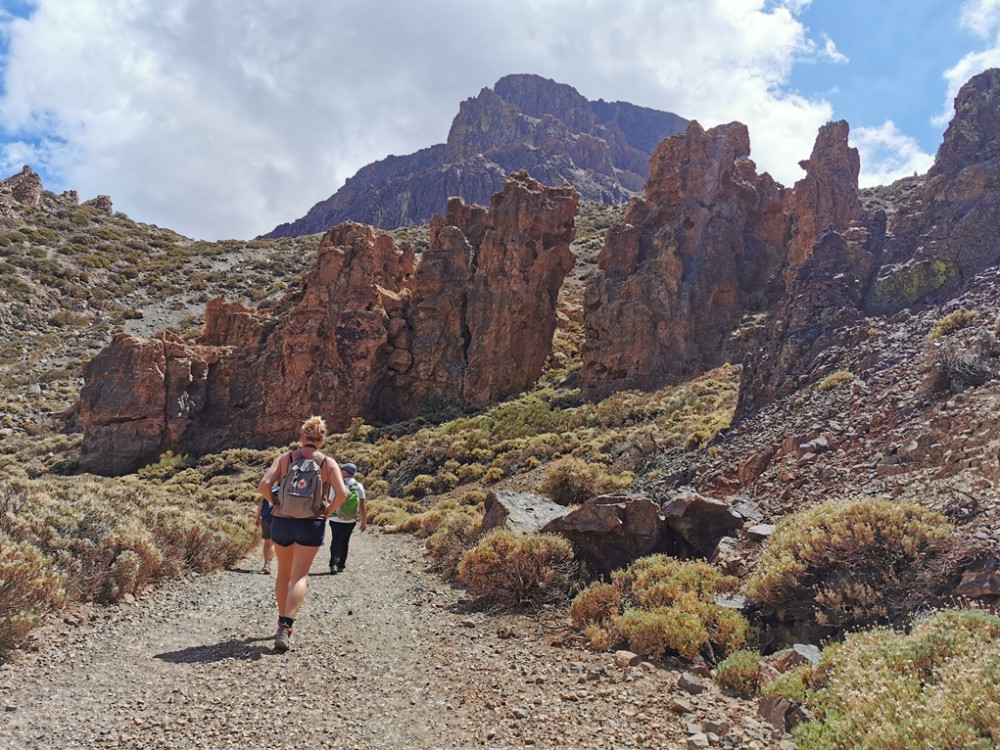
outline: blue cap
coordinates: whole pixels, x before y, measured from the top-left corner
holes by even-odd
[[[343,471],[347,473],[352,476],[357,473],[357,466],[352,463],[346,463],[341,467]]]

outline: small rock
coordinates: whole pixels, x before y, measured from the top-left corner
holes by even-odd
[[[707,687],[703,680],[691,673],[683,673],[676,684],[680,688],[691,694],[696,695],[705,691]]]

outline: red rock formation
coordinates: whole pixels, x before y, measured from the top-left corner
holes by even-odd
[[[467,206],[459,199],[449,200],[447,216],[436,216],[431,223],[431,248],[423,255],[420,268],[408,285],[410,296],[409,322],[413,367],[395,376],[394,390],[411,404],[405,408],[399,399],[397,408],[411,416],[419,400],[475,406],[490,403],[524,389],[538,378],[550,349],[556,322],[556,299],[561,283],[575,262],[569,246],[574,237],[579,198],[572,187],[546,188],[523,172],[516,172],[505,182],[504,190],[494,196],[488,209]]]
[[[791,274],[809,256],[818,237],[825,228],[832,225],[836,229],[843,229],[861,216],[862,210],[858,195],[858,178],[860,170],[860,158],[857,150],[848,146],[849,127],[846,121],[830,122],[821,127],[809,159],[800,163],[807,176],[796,182],[793,189],[793,213],[795,220],[788,252],[788,262]]]
[[[749,156],[749,137],[745,126],[736,122],[706,131],[692,122],[685,133],[664,140],[652,158],[645,200],[635,199],[623,225],[609,231],[598,263],[602,273],[589,285],[585,299],[584,390],[596,398],[622,388],[652,389],[720,363],[722,346],[747,309],[771,303],[775,281],[784,259],[788,228],[782,212],[783,190],[768,176],[758,177]]]
[[[184,445],[195,419],[205,407],[209,372],[224,353],[220,348],[192,346],[166,334],[147,340],[119,332],[110,345],[84,366],[85,383],[80,396],[80,421],[85,436],[80,464],[86,469],[113,474],[135,469],[138,461],[153,460],[166,450],[176,450]]]
[[[10,189],[14,200],[25,206],[37,207],[41,201],[43,189],[41,179],[29,166],[25,165],[20,173],[7,178],[4,182]]]
[[[859,165],[857,150],[848,147],[846,122],[829,123],[820,130],[810,159],[801,163],[808,175],[788,191],[766,174],[758,175],[750,155],[747,127],[737,122],[707,130],[692,122],[685,133],[664,140],[651,161],[645,200],[635,199],[623,225],[610,229],[599,262],[601,272],[589,286],[585,300],[584,391],[595,399],[623,388],[654,389],[729,361],[738,360],[753,347],[755,337],[734,334],[746,314],[772,310],[784,291],[785,283],[808,256],[819,232],[828,226],[844,229],[861,214],[857,184]]]
[[[512,176],[486,209],[451,201],[447,217],[435,218],[430,246],[415,269],[413,250],[362,224],[347,223],[330,230],[321,241],[315,266],[270,313],[216,299],[207,304],[205,329],[198,345],[163,335],[149,341],[121,334],[87,366],[79,410],[84,432],[82,468],[99,473],[120,473],[157,458],[164,450],[197,454],[237,445],[260,447],[293,440],[304,417],[322,414],[333,429],[344,429],[356,415],[372,421],[414,417],[429,407],[447,404],[463,407],[487,403],[523,389],[537,378],[552,345],[557,289],[574,262],[570,250],[579,198],[572,188],[546,188],[522,172]]]

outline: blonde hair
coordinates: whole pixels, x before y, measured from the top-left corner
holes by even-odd
[[[324,441],[327,433],[327,427],[325,422],[322,417],[316,416],[312,416],[304,422],[301,428],[301,434],[310,441],[322,443]]]

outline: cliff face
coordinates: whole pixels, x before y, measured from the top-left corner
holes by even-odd
[[[80,466],[89,472],[113,474],[132,470],[168,451],[199,454],[233,446],[266,446],[295,439],[301,421],[312,413],[324,415],[333,429],[344,429],[355,415],[389,422],[418,416],[428,405],[480,406],[524,389],[539,376],[552,342],[558,288],[575,261],[570,251],[579,199],[572,187],[547,188],[522,172],[513,174],[486,208],[450,201],[447,216],[434,218],[430,246],[417,265],[410,245],[398,245],[366,224],[346,223],[329,230],[321,241],[316,263],[300,285],[269,312],[219,300],[209,302],[203,334],[197,344],[163,333],[148,341],[122,332],[86,366],[78,410],[84,436]]]
[[[406,156],[392,156],[363,168],[330,198],[314,205],[304,217],[276,228],[265,237],[293,236],[323,232],[339,222],[354,220],[385,229],[426,222],[452,197],[460,197],[468,204],[486,205],[510,173],[522,169],[547,186],[571,184],[581,197],[607,203],[623,203],[642,189],[652,151],[661,139],[684,128],[686,121],[675,115],[619,102],[589,102],[572,87],[533,75],[509,75],[461,104],[446,141]]]
[[[997,217],[1000,211],[1000,69],[990,69],[972,78],[962,87],[955,101],[955,115],[945,132],[942,144],[922,186],[894,218],[886,248],[885,264],[865,296],[865,310],[878,314],[889,314],[914,304],[930,302],[954,295],[975,273],[1000,262],[1000,235],[997,231]]]
[[[820,228],[829,225],[844,229],[861,211],[857,196],[858,154],[847,145],[848,124],[839,121],[821,128],[811,158],[801,164],[808,174],[789,191],[766,174],[758,175],[750,156],[750,140],[746,127],[738,122],[706,130],[692,122],[684,133],[668,137],[654,153],[645,198],[634,200],[624,223],[610,230],[598,264],[601,271],[588,287],[585,304],[584,391],[595,399],[624,388],[653,389],[743,356],[730,340],[746,314],[772,310],[785,289],[784,275],[793,276],[808,256]]]
[[[880,322],[867,323],[869,317],[894,315],[909,308],[942,303],[956,296],[980,273],[1000,262],[1000,239],[996,221],[1000,205],[1000,70],[993,69],[976,76],[963,86],[955,100],[955,112],[934,163],[923,184],[897,212],[887,231],[884,213],[863,214],[845,228],[822,230],[809,256],[796,273],[771,322],[765,342],[745,359],[736,419],[746,418],[760,407],[841,369]],[[873,368],[878,355],[869,355],[864,367]],[[843,174],[834,181],[844,186],[850,183]],[[851,213],[841,212],[842,220]]]

